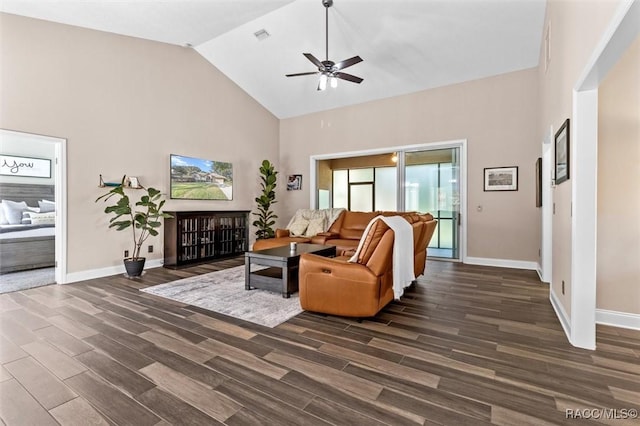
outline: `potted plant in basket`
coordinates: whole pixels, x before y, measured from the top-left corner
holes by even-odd
[[[120,185],[114,187],[108,192],[97,198],[96,202],[102,200],[107,201],[113,197],[117,197],[115,204],[107,206],[104,211],[107,214],[115,214],[110,220],[109,228],[115,228],[119,231],[131,228],[133,243],[132,257],[124,259],[124,265],[128,276],[136,277],[142,274],[146,258],[140,255],[142,246],[149,236],[155,236],[159,234],[158,230],[162,224],[161,219],[173,217],[161,211],[166,201],[161,199],[160,191],[152,187],[147,188],[139,186],[144,192],[139,201],[136,202],[134,208],[129,197],[125,192],[126,175]]]

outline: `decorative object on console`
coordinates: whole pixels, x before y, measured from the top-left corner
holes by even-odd
[[[262,194],[254,199],[258,206],[258,213],[251,213],[258,217],[252,224],[254,226],[258,228],[255,234],[258,239],[274,238],[275,232],[272,227],[275,223],[275,220],[278,216],[271,211],[271,205],[276,203],[276,199],[275,189],[277,185],[277,172],[272,164],[267,160],[263,160],[260,169]]]
[[[485,168],[484,171],[484,191],[518,191],[518,167],[516,166],[507,167]]]
[[[170,199],[177,199],[204,200],[233,200],[233,178],[232,163],[222,162],[189,157],[171,154],[170,159]]]
[[[569,179],[570,177],[570,119],[566,119],[563,124],[555,135],[555,184],[557,185]]]
[[[138,210],[132,206],[130,198],[125,192],[126,175],[124,176],[120,184],[96,199],[95,203],[101,200],[106,201],[115,196],[116,203],[106,207],[104,213],[116,215],[109,220],[109,228],[115,228],[120,231],[132,228],[133,244],[132,257],[123,259],[128,277],[136,277],[142,274],[146,258],[140,255],[142,244],[151,236],[159,235],[158,229],[162,226],[161,218],[172,218],[170,214],[161,212],[165,202],[162,198],[160,191],[154,188],[142,188],[146,191],[134,205],[142,208]]]
[[[317,90],[323,92],[326,88],[328,82],[332,88],[336,88],[338,83],[338,79],[344,80],[359,84],[364,80],[362,78],[340,71],[363,61],[361,57],[355,56],[337,63],[333,62],[328,59],[328,14],[329,9],[333,4],[333,0],[322,0],[322,3],[325,8],[325,61],[318,60],[315,56],[310,53],[303,53],[303,55],[317,67],[319,71],[306,72],[291,74],[287,74],[286,77],[290,77],[312,75],[320,74]]]
[[[298,174],[293,174],[295,175],[290,175],[288,176],[287,185],[287,190],[301,190],[302,188],[302,175]]]
[[[26,177],[51,178],[51,160],[47,159],[6,155],[0,155],[0,175]]]

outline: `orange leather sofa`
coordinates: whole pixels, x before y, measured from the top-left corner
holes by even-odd
[[[333,223],[328,230],[310,238],[306,237],[292,237],[287,229],[276,229],[276,238],[258,240],[254,243],[253,250],[260,250],[280,246],[287,245],[291,242],[320,244],[336,246],[336,252],[338,256],[353,255],[358,245],[364,231],[371,220],[378,216],[392,216],[401,215],[412,225],[414,237],[414,275],[418,277],[424,273],[426,261],[426,249],[438,222],[428,213],[382,211],[372,212],[343,211]]]
[[[394,298],[393,285],[392,257],[394,238],[394,232],[382,221],[376,221],[370,229],[365,239],[356,263],[349,263],[347,256],[328,258],[306,253],[301,255],[299,266],[299,291],[301,307],[306,310],[341,316],[358,317],[372,317]]]
[[[426,250],[437,224],[437,220],[429,213],[423,214],[412,212],[393,212],[389,211],[367,212],[344,211],[326,232],[318,234],[310,239],[313,244],[335,245],[337,255],[353,255],[368,224],[372,219],[378,216],[394,216],[399,215],[403,217],[412,225],[414,238],[414,275],[418,277],[424,273],[426,261]]]

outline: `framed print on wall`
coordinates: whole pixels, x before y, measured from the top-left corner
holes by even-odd
[[[287,190],[301,190],[302,188],[302,175],[298,174],[293,174],[295,175],[289,175],[288,177],[287,186]]]
[[[536,182],[535,180],[536,194],[536,207],[542,207],[542,158],[539,157],[536,161],[535,168],[535,176]]]
[[[570,175],[570,120],[567,118],[563,124],[555,135],[555,184],[557,185],[569,179]]]
[[[51,178],[51,160],[47,159],[6,155],[0,155],[0,175],[26,177],[47,178]]]
[[[509,167],[504,167],[484,168],[484,191],[518,191],[518,166],[511,166]]]

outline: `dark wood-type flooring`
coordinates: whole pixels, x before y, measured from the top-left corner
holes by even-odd
[[[583,408],[640,409],[640,332],[599,326],[596,352],[570,347],[548,301],[548,287],[539,282],[534,272],[428,261],[428,274],[398,302],[393,302],[374,318],[362,322],[306,312],[272,329],[140,292],[139,288],[242,264],[242,257],[180,270],[152,269],[139,281],[116,276],[61,286],[51,286],[0,295],[0,417],[6,425],[92,424],[141,425],[171,424],[284,425],[288,424],[395,425],[434,424],[457,425],[507,424],[511,425],[596,424],[593,420],[566,419],[564,410]],[[607,421],[616,425],[639,423],[637,419]]]

